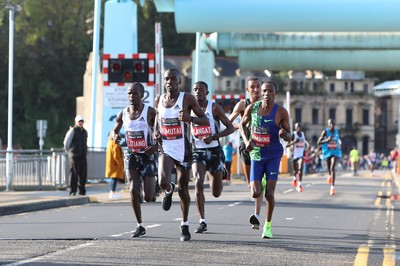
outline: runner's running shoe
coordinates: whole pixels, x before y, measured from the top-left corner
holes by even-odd
[[[182,225],[181,228],[181,234],[180,241],[189,241],[191,239],[191,235],[189,231],[189,226],[187,225]]]
[[[297,191],[299,192],[303,192],[303,188],[302,185],[298,185],[296,188]]]
[[[172,198],[175,187],[175,184],[171,182],[171,189],[170,193],[165,193],[162,203],[162,208],[166,211],[168,211],[170,208],[172,204]]]
[[[262,238],[267,238],[272,239],[273,237],[272,233],[271,226],[264,226],[264,229],[262,234]]]
[[[141,237],[145,235],[146,233],[146,231],[144,227],[142,226],[138,226],[136,230],[132,235],[132,237]]]
[[[292,186],[295,187],[297,186],[297,179],[294,177],[292,181]]]
[[[195,233],[202,233],[207,231],[207,224],[205,222],[201,222],[197,229],[196,228]]]
[[[334,188],[332,188],[331,187],[330,192],[331,197],[332,195],[336,195],[336,192]]]
[[[330,184],[332,184],[332,176],[329,176],[327,179],[327,183]]]
[[[259,220],[255,214],[253,214],[252,216],[251,214],[249,221],[251,225],[252,223],[252,229],[254,229],[258,230],[259,228],[260,223]]]

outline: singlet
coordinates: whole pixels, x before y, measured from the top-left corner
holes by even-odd
[[[248,136],[249,136],[250,132],[248,131],[250,131],[248,127],[246,126],[244,130],[245,135]],[[245,99],[245,108],[246,110],[247,106],[251,104],[250,99]],[[242,145],[243,142],[242,135],[239,132],[239,140]]]
[[[340,158],[341,158],[342,154],[341,149],[339,143],[339,131],[336,129],[334,129],[334,133],[332,135],[332,132],[328,129],[326,129],[325,132],[326,132],[326,136],[327,138],[331,136],[334,138],[327,143],[323,143],[322,146],[322,150],[323,158],[325,159],[329,158],[333,156]]]
[[[293,147],[293,158],[295,159],[299,158],[303,158],[304,157],[305,143],[305,137],[304,132],[302,132],[302,136],[300,138],[296,131],[293,133],[294,137],[294,142],[297,138],[299,140],[293,144],[294,149]]]
[[[162,144],[163,152],[179,162],[184,162],[187,155],[190,151],[189,143],[187,133],[187,125],[183,122],[179,120],[178,116],[179,112],[183,111],[183,101],[185,93],[181,91],[176,102],[173,106],[169,108],[165,108],[162,104],[162,99],[160,98],[157,109],[158,111],[158,122],[160,126],[160,131],[162,138]],[[165,98],[165,94],[161,96]]]
[[[202,139],[203,138],[212,135],[210,136],[214,135],[220,131],[220,125],[219,120],[216,121],[213,116],[212,109],[213,102],[208,101],[207,106],[205,112],[206,115],[209,120],[210,125],[203,126],[195,124],[196,123],[191,123],[191,133],[194,140],[193,144],[195,148],[211,148],[219,146],[219,141],[217,140],[213,140],[210,144],[206,144]],[[191,116],[196,116],[192,110],[191,112]]]
[[[123,120],[123,125],[126,135],[126,140],[128,149],[132,152],[139,153],[143,153],[146,148],[151,144],[152,137],[150,125],[149,127],[147,120],[149,105],[144,104],[143,110],[138,118],[134,120],[131,120],[128,113],[128,107],[123,110],[122,118]]]
[[[275,103],[270,113],[266,116],[262,116],[258,114],[258,110],[262,102],[259,101],[254,104],[253,109],[251,115],[250,134],[250,138],[249,140],[253,142],[254,147],[250,154],[252,160],[259,161],[263,159],[282,157],[283,153],[283,148],[279,138],[279,133],[280,127],[277,126],[275,122],[276,115],[279,105]]]

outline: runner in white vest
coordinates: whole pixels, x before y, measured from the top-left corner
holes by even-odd
[[[114,142],[119,143],[121,139],[119,132],[122,127],[125,129],[126,141],[128,149],[125,153],[124,165],[126,178],[129,180],[129,185],[131,200],[131,205],[137,220],[137,228],[131,237],[140,237],[146,234],[146,230],[142,223],[142,219],[141,204],[140,200],[141,196],[141,186],[143,188],[145,201],[150,202],[154,197],[156,184],[155,183],[156,165],[154,161],[154,154],[157,150],[157,145],[154,141],[152,135],[152,128],[154,124],[156,113],[154,108],[144,104],[142,101],[144,94],[144,86],[138,82],[134,82],[128,88],[128,98],[130,105],[122,110],[117,116],[113,132]],[[144,184],[142,186],[142,179]]]
[[[303,176],[303,172],[304,158],[305,148],[309,146],[308,142],[306,140],[304,132],[301,131],[301,127],[300,123],[296,123],[295,126],[295,131],[292,136],[292,141],[287,144],[286,146],[287,148],[293,146],[293,162],[292,160],[293,166],[293,179],[292,183],[293,187],[296,187],[297,192],[303,192],[302,181]]]
[[[226,136],[234,132],[234,128],[220,105],[207,100],[208,90],[208,85],[202,81],[197,81],[193,87],[193,93],[203,111],[209,119],[210,125],[203,126],[196,123],[191,123],[191,131],[193,140],[193,160],[192,165],[193,175],[195,179],[196,201],[197,208],[200,216],[199,225],[194,233],[202,233],[207,231],[207,224],[205,218],[205,211],[204,182],[207,170],[209,172],[210,188],[213,196],[217,198],[221,195],[223,184],[222,180],[225,157],[219,142],[219,138]],[[226,128],[220,131],[220,121],[224,124]],[[195,116],[193,111],[191,116]]]
[[[172,196],[175,188],[175,184],[171,182],[171,174],[173,169],[176,168],[177,175],[178,191],[181,203],[182,216],[180,241],[187,241],[191,239],[189,230],[188,215],[190,203],[190,195],[188,189],[192,156],[189,138],[189,122],[195,123],[199,125],[209,125],[209,121],[193,95],[179,91],[179,86],[181,83],[181,77],[179,71],[175,69],[167,69],[164,74],[163,82],[166,93],[156,98],[157,116],[155,125],[154,137],[160,145],[158,171],[159,183],[160,187],[166,192],[162,202],[163,209],[167,211],[170,209],[172,202]],[[190,115],[192,110],[196,117]]]

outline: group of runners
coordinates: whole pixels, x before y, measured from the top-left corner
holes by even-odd
[[[140,200],[143,186],[143,197],[146,202],[151,201],[156,193],[154,176],[158,176],[158,185],[164,192],[162,207],[166,212],[171,208],[173,194],[176,190],[179,196],[182,215],[180,241],[187,241],[191,239],[188,218],[189,208],[191,200],[188,188],[191,172],[195,180],[195,201],[200,218],[195,233],[207,232],[207,223],[205,217],[204,183],[207,171],[212,195],[217,198],[221,195],[223,187],[223,179],[224,155],[219,139],[233,133],[235,129],[239,129],[241,138],[239,150],[245,177],[255,203],[255,213],[251,215],[249,221],[254,229],[259,229],[261,205],[264,196],[266,200],[266,217],[262,234],[262,238],[272,238],[271,222],[275,204],[275,191],[283,149],[280,138],[297,149],[305,142],[304,134],[296,130],[292,137],[290,132],[289,115],[286,109],[274,102],[278,87],[273,81],[262,82],[257,78],[247,79],[246,88],[250,99],[238,101],[229,119],[221,106],[207,100],[208,86],[205,82],[197,81],[192,88],[192,94],[179,91],[181,80],[180,72],[175,69],[168,69],[164,72],[163,83],[165,93],[156,98],[154,108],[143,103],[144,87],[140,82],[131,83],[128,89],[128,98],[130,105],[122,110],[117,116],[115,125],[112,132],[112,137],[117,144],[121,141],[119,131],[124,128],[127,146],[124,161],[125,173],[128,180],[132,206],[137,222],[137,227],[131,237],[139,237],[147,234],[143,223]],[[318,142],[330,150],[338,139],[336,131],[327,130],[322,133]],[[334,170],[335,158],[328,165],[333,188],[335,177]],[[301,181],[302,175],[298,170],[296,187],[302,191]],[[177,184],[173,183],[170,177],[175,167]],[[231,124],[239,114],[242,118],[239,124]],[[299,162],[297,170],[303,166]],[[223,123],[224,129],[220,130]]]

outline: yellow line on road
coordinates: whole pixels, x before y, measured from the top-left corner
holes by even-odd
[[[358,249],[358,251],[354,262],[354,266],[367,266],[368,261],[369,249],[368,247],[364,246],[360,246]]]
[[[396,249],[397,248],[384,248],[384,258],[382,264],[382,266],[395,266],[395,262],[396,256],[395,257]]]

